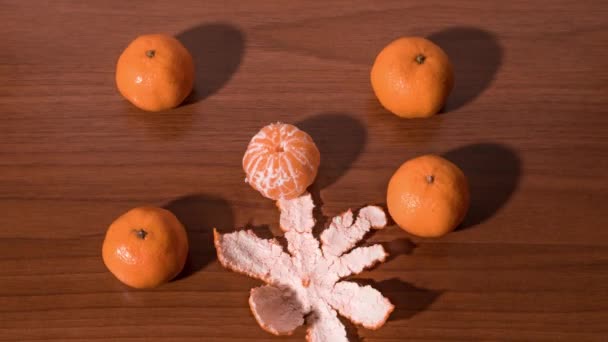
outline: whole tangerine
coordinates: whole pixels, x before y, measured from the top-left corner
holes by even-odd
[[[313,182],[317,174],[320,161],[320,153],[312,138],[305,132],[290,124],[280,123],[273,123],[262,128],[251,140],[248,146],[243,159],[243,168],[246,174],[246,182],[261,193],[265,197],[275,200],[284,199],[293,199],[304,193]]]
[[[118,217],[109,227],[106,233],[102,249],[103,262],[113,275],[125,284],[135,288],[150,288],[158,286],[174,278],[183,269],[188,253],[188,242],[186,230],[176,217],[170,211],[156,207],[137,207]]]
[[[418,118],[431,116],[440,111],[453,87],[454,79],[452,66],[446,53],[438,46],[425,38],[417,37],[402,37],[390,43],[377,55],[371,71],[371,84],[374,92],[379,101],[387,110],[403,118]]]
[[[409,160],[402,164],[389,181],[387,193],[387,202],[388,210],[397,225],[409,233],[422,237],[438,237],[446,234],[456,228],[463,220],[468,210],[470,203],[470,193],[467,179],[461,169],[450,161],[435,155],[425,155]]]
[[[139,108],[148,111],[161,111],[176,107],[183,102],[193,89],[194,77],[194,63],[191,54],[176,38],[163,34],[141,35],[131,42],[119,57],[116,68],[116,84],[119,91],[126,99]]]

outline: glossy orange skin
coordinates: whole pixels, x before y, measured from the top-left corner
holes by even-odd
[[[387,206],[390,214],[399,227],[412,234],[422,237],[437,237],[447,234],[458,226],[463,220],[468,210],[470,203],[470,195],[468,182],[463,172],[453,163],[441,157],[434,155],[424,155],[405,162],[394,174],[389,183],[387,193]]]
[[[377,56],[371,71],[371,84],[374,92],[380,103],[389,111],[403,118],[418,118],[431,116],[440,111],[453,87],[454,81],[453,68],[446,53],[441,48],[425,38],[415,37],[404,37],[396,40],[387,45]]]
[[[120,281],[134,288],[150,288],[158,286],[174,278],[183,269],[188,253],[188,243],[187,234],[183,226],[175,216],[167,210],[155,207],[137,207],[118,217],[108,228],[102,248],[102,256],[105,265]],[[143,238],[140,230],[146,231]]]
[[[163,34],[142,35],[131,42],[119,57],[116,68],[116,84],[120,93],[133,104],[141,109],[148,111],[161,111],[176,107],[183,102],[193,89],[194,77],[195,72],[193,58],[187,49],[176,38]]]

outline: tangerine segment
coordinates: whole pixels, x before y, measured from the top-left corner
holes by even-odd
[[[265,197],[275,200],[284,199],[293,199],[305,192],[315,180],[320,162],[320,153],[312,138],[305,132],[290,124],[278,123],[273,123],[261,129],[252,139],[249,144],[243,159],[243,168],[246,174],[246,182],[259,192]]]

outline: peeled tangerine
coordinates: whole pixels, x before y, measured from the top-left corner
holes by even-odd
[[[246,173],[246,182],[266,197],[273,200],[286,199],[293,199],[304,193],[313,182],[316,176],[320,162],[320,153],[311,137],[293,125],[281,123],[275,123],[264,127],[253,137],[249,144],[243,159],[243,168]]]
[[[382,245],[354,248],[370,229],[382,229],[387,223],[385,212],[377,206],[369,206],[361,209],[356,220],[350,210],[334,218],[329,226],[320,236],[320,243],[312,234],[315,221],[313,214],[314,204],[309,193],[294,199],[277,201],[280,212],[280,224],[288,244],[286,252],[276,240],[260,239],[251,230],[222,234],[214,232],[218,259],[224,267],[264,281],[267,285],[251,289],[249,303],[252,313],[262,328],[276,335],[290,335],[299,325],[308,324],[307,340],[311,342],[331,341],[335,342],[348,341],[345,328],[338,318],[337,313],[369,329],[378,329],[385,323],[394,307],[380,292],[370,286],[361,286],[353,282],[340,280],[385,260],[387,255]]]

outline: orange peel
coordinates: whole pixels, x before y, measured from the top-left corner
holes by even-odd
[[[251,290],[249,302],[251,310],[256,320],[263,329],[276,335],[289,335],[300,325],[307,323],[307,340],[311,342],[332,341],[348,341],[345,328],[338,318],[338,313],[355,323],[369,329],[378,329],[385,323],[394,307],[380,292],[370,286],[361,286],[357,283],[341,280],[349,275],[356,274],[386,259],[387,254],[381,244],[364,247],[354,247],[370,229],[381,229],[387,225],[386,215],[380,207],[368,206],[360,210],[356,219],[350,210],[334,218],[318,240],[312,234],[315,221],[313,214],[314,205],[311,195],[307,193],[294,199],[277,201],[280,212],[280,224],[287,241],[287,251],[275,240],[261,239],[249,230],[223,234],[215,233],[215,245],[220,263],[227,268],[263,281],[267,284]]]

